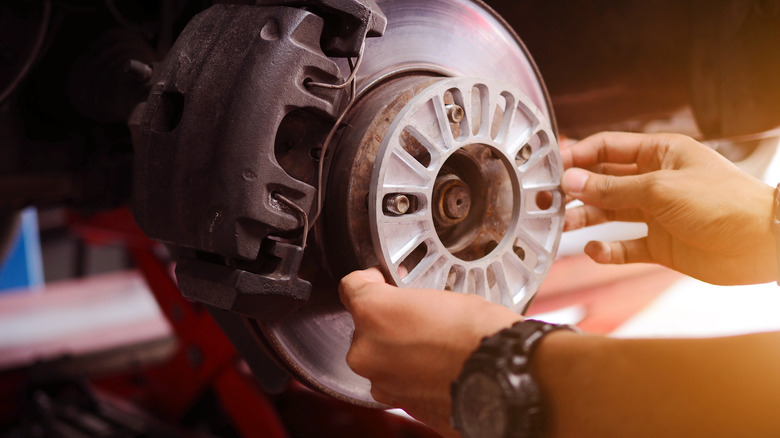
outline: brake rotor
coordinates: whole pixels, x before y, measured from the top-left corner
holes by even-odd
[[[357,94],[331,144],[323,215],[316,229],[316,244],[335,280],[353,269],[380,265],[389,279],[402,287],[426,287],[478,294],[519,312],[524,310],[553,262],[563,225],[563,197],[559,185],[562,169],[548,99],[535,67],[515,33],[482,2],[439,0],[378,1],[389,22],[384,37],[368,39],[356,83]],[[345,361],[354,325],[335,291],[312,280],[315,289],[309,303],[286,318],[269,322],[253,322],[269,347],[306,383],[338,398],[365,406],[380,406],[370,397],[370,382],[352,372]]]

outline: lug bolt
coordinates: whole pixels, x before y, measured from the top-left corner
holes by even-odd
[[[456,104],[446,104],[445,108],[448,118],[451,123],[459,123],[463,120],[464,116],[464,111],[462,107]]]
[[[384,208],[384,213],[399,216],[407,213],[411,205],[409,198],[405,195],[401,194],[390,194],[385,197]]]
[[[519,165],[525,164],[531,157],[533,153],[532,147],[527,144],[520,149],[516,155],[515,160],[516,164]]]

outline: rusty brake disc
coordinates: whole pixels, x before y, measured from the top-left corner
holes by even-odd
[[[545,89],[533,62],[515,33],[484,3],[464,0],[390,0],[377,2],[389,21],[384,37],[368,39],[356,82],[357,95],[341,122],[328,154],[324,210],[314,232],[316,252],[324,260],[332,277],[328,282],[311,279],[314,289],[309,303],[289,316],[275,321],[252,322],[268,347],[304,382],[326,393],[359,405],[380,406],[370,397],[370,383],[350,370],[345,361],[353,329],[352,318],[339,302],[333,283],[351,270],[381,265],[389,278],[401,287],[430,287],[477,294],[521,312],[528,303],[551,265],[561,235],[564,198],[559,187],[561,168],[552,113]]]

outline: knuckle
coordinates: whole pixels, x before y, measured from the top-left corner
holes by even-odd
[[[353,314],[357,319],[369,321],[377,319],[377,315],[383,314],[385,305],[381,297],[374,294],[362,294],[355,297],[352,302],[353,306]]]
[[[388,404],[389,405],[393,405],[392,401],[385,392],[377,388],[372,381],[372,387],[371,385],[370,393],[372,397],[376,401],[380,403]]]
[[[352,298],[350,312],[352,315],[354,321],[358,322],[362,322],[371,316],[371,312],[368,310],[365,302],[366,300],[360,297]]]
[[[668,179],[662,176],[663,175],[656,175],[648,176],[643,184],[643,188],[647,193],[650,199],[653,200],[663,199],[669,192],[670,188],[668,185]]]
[[[619,241],[613,246],[617,247],[613,249],[613,263],[620,264],[624,264],[629,262],[628,257],[628,252],[629,250],[625,241]]]
[[[348,295],[353,290],[352,277],[354,273],[346,276],[342,278],[339,282],[338,286],[338,290],[339,294],[343,297]]]
[[[353,271],[342,278],[340,282],[340,285],[345,286],[345,287],[350,285],[354,280],[358,273],[357,271]]]
[[[597,181],[596,188],[600,195],[605,197],[609,197],[614,196],[617,192],[617,187],[618,189],[616,178],[611,176],[601,176]]]
[[[356,373],[360,375],[364,375],[364,369],[366,368],[365,361],[365,355],[362,350],[363,350],[360,346],[361,344],[357,341],[353,343],[346,356],[346,362],[349,367]]]

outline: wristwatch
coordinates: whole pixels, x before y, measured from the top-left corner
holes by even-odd
[[[580,331],[573,326],[528,319],[489,337],[484,338],[476,351],[467,359],[459,376],[451,385],[453,426],[461,433],[463,438],[536,438],[542,435],[542,399],[538,385],[529,372],[530,358],[542,338],[551,332],[562,329]]]

